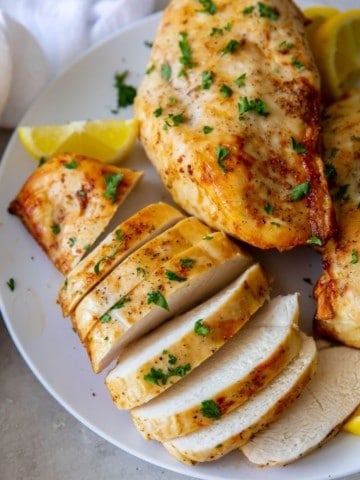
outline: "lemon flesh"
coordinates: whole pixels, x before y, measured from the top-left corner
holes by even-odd
[[[346,12],[341,12],[332,14],[326,19],[320,22],[319,26],[313,33],[312,39],[309,40],[318,67],[320,72],[324,94],[326,99],[331,101],[338,98],[353,86],[354,86],[360,77],[360,10],[353,9]]]
[[[310,44],[310,47],[313,48],[314,44],[314,37],[315,33],[324,22],[330,17],[339,13],[339,10],[334,7],[328,6],[317,6],[313,7],[310,7],[304,10],[303,12],[306,18],[310,20],[310,23],[306,25],[305,30],[306,35]]]
[[[128,155],[134,146],[138,135],[138,121],[134,119],[125,120],[121,119],[115,120],[76,121],[61,125],[53,125],[21,126],[17,129],[20,140],[24,147],[30,155],[38,160],[48,158],[57,154],[69,152],[84,155],[98,159],[107,163],[119,163]]]
[[[356,435],[360,435],[360,406],[353,414],[348,421],[344,424],[343,429],[345,431]]]

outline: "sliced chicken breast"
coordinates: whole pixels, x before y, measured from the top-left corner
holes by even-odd
[[[193,371],[159,396],[142,405],[131,410],[133,420],[142,435],[148,439],[155,439],[163,442],[192,432],[201,427],[209,425],[241,405],[258,392],[283,370],[288,363],[299,353],[301,341],[297,326],[299,312],[298,295],[290,295],[285,297],[277,297],[262,309],[231,339],[219,350]]]
[[[208,224],[257,247],[284,250],[309,241],[324,241],[332,231],[332,209],[322,163],[318,150],[320,123],[320,99],[319,76],[304,33],[304,16],[291,0],[273,0],[252,3],[246,0],[217,0],[212,8],[203,8],[198,0],[177,0],[168,4],[159,27],[150,56],[147,72],[138,91],[135,103],[135,114],[140,122],[140,138],[147,154],[176,203]]]
[[[317,303],[317,309],[315,319],[315,328],[318,333],[348,345],[360,348],[360,209],[360,193],[359,189],[360,177],[360,89],[352,91],[342,99],[336,102],[326,110],[323,135],[325,151],[324,156],[330,182],[337,222],[337,230],[335,236],[328,241],[322,252],[324,271],[317,283],[314,292]]]
[[[207,236],[195,245],[178,253],[162,264],[158,269],[153,271],[114,306],[105,315],[93,328],[86,338],[85,343],[94,371],[99,372],[118,356],[123,348],[132,341],[140,337],[171,317],[187,310],[213,294],[239,276],[252,262],[252,258],[232,241],[223,232],[216,232]]]
[[[272,422],[296,399],[315,373],[317,362],[317,353],[315,341],[310,337],[302,335],[303,344],[297,357],[262,390],[251,398],[241,406],[210,425],[199,429],[187,435],[173,439],[164,443],[166,449],[179,460],[193,465],[199,462],[213,461],[240,447],[248,442],[252,435]]]
[[[160,202],[145,207],[121,223],[93,250],[72,269],[67,276],[59,292],[58,300],[64,316],[68,316],[84,296],[117,265],[127,256],[142,245],[178,222],[184,217],[177,209],[167,204]]]
[[[255,435],[251,441],[242,447],[242,451],[251,462],[263,466],[288,464],[311,452],[333,437],[340,429],[342,425],[360,403],[360,351],[346,347],[338,347],[328,348],[318,351],[319,362],[316,374],[295,402],[284,412],[280,418],[266,429]]]
[[[108,164],[84,156],[72,154],[60,154],[47,161],[32,173],[8,208],[9,212],[18,216],[57,268],[65,275],[69,273],[86,253],[106,227],[118,208],[129,194],[141,177],[142,173]]]
[[[171,257],[187,249],[198,242],[205,236],[212,233],[212,230],[194,217],[184,219],[171,228],[144,244],[122,262],[109,274],[79,303],[72,316],[73,325],[82,341],[84,341],[89,332],[98,322],[105,323],[109,316],[108,312],[115,307],[131,290],[154,270],[158,268]]]
[[[158,395],[200,364],[214,353],[241,328],[262,305],[269,295],[269,283],[261,266],[257,264],[250,267],[238,278],[211,298],[189,311],[167,322],[146,336],[129,345],[121,355],[118,364],[106,377],[106,384],[116,405],[120,408],[130,409],[143,403]]]

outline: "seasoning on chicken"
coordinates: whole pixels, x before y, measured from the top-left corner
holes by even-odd
[[[337,231],[335,236],[327,242],[322,252],[324,271],[317,283],[314,292],[317,303],[317,308],[315,320],[315,327],[318,333],[334,339],[349,346],[360,347],[360,211],[360,195],[359,191],[360,173],[360,90],[353,90],[346,96],[329,107],[325,113],[324,130],[325,163],[334,202],[334,207],[337,219]]]
[[[320,92],[318,72],[304,34],[304,16],[290,0],[272,0],[260,2],[217,0],[212,8],[204,8],[203,3],[196,0],[178,0],[170,3],[164,14],[154,42],[146,74],[139,89],[135,104],[135,115],[140,121],[140,138],[149,157],[176,203],[214,228],[219,229],[260,248],[288,249],[300,244],[323,242],[332,231],[332,208],[318,148],[320,120]]]
[[[32,173],[8,208],[9,212],[18,216],[38,243],[61,273],[66,274],[79,262],[108,224],[114,214],[141,177],[142,173],[128,169],[116,167],[85,156],[67,153],[56,156],[44,163]]]

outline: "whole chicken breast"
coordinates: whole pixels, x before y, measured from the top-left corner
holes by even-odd
[[[173,0],[165,11],[154,42],[145,77],[140,86],[135,103],[135,114],[140,122],[140,138],[147,154],[176,203],[214,228],[222,230],[256,247],[284,250],[308,242],[322,243],[332,231],[331,203],[318,150],[320,100],[319,77],[304,34],[304,16],[290,0],[269,0],[265,2],[218,0],[206,2],[195,0]]]
[[[334,201],[334,205],[337,221],[337,231],[334,237],[328,241],[322,252],[324,271],[317,283],[314,292],[317,303],[317,308],[315,320],[315,327],[318,333],[334,339],[347,345],[360,348],[360,197],[359,189],[360,175],[360,89],[355,89],[327,109],[324,122],[324,134],[325,160]]]

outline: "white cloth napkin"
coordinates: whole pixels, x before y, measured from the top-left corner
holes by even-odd
[[[2,72],[0,79],[0,127],[15,127],[33,100],[50,79],[57,75],[80,55],[92,46],[110,36],[123,27],[165,5],[168,0],[63,0],[59,1],[49,0],[0,0],[0,65]]]

